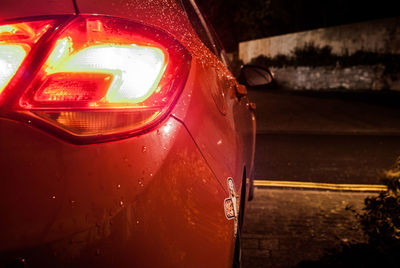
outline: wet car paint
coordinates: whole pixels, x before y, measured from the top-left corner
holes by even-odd
[[[153,267],[165,265],[178,266],[188,261],[206,264],[210,260],[208,255],[214,252],[223,263],[230,259],[230,252],[225,245],[231,243],[233,230],[232,222],[226,221],[221,201],[226,195],[194,144],[186,130],[172,117],[155,132],[120,142],[85,147],[66,144],[45,134],[7,120],[1,120],[1,148],[10,151],[9,155],[1,157],[1,162],[12,167],[3,173],[1,196],[1,215],[8,215],[0,223],[1,230],[10,230],[1,237],[1,251],[13,252],[15,248],[41,246],[43,251],[30,257],[30,251],[10,253],[24,256],[34,265],[40,265],[44,254],[52,257],[55,262],[61,261],[67,265],[80,265],[92,263],[106,267],[110,265],[143,264]],[[10,213],[10,207],[5,204],[12,204],[14,213]],[[30,139],[30,147],[23,141]],[[215,235],[206,237],[207,232]],[[157,252],[158,258],[151,257]],[[122,256],[130,256],[125,261]],[[204,246],[211,250],[203,251]],[[33,168],[26,169],[26,164]],[[115,261],[114,256],[121,256]],[[18,227],[11,230],[10,226]]]
[[[176,1],[172,0],[143,1],[139,0],[127,1],[119,0],[117,4],[106,0],[99,1],[91,0],[79,0],[78,4],[80,12],[87,13],[103,14],[107,12],[119,17],[127,18],[160,28],[171,34],[188,49],[193,58],[192,68],[197,70],[191,72],[180,100],[172,113],[185,123],[211,167],[216,174],[222,185],[226,185],[226,178],[232,176],[235,181],[236,185],[242,185],[243,177],[243,167],[247,168],[246,177],[252,176],[255,141],[255,119],[253,113],[249,111],[246,97],[240,103],[234,90],[238,83],[233,76],[215,55],[205,47],[194,31],[188,19]],[[212,100],[212,93],[215,88],[224,91],[229,115],[221,116]],[[241,156],[244,152],[234,151],[240,148],[248,148],[247,159],[234,159]],[[204,135],[204,129],[213,129]],[[243,132],[237,136],[235,131]],[[229,167],[220,168],[224,165]],[[188,117],[186,113],[191,113]]]
[[[247,98],[238,99],[235,93],[237,83],[227,69],[204,45],[197,37],[183,11],[175,1],[77,1],[79,12],[87,14],[102,14],[129,19],[159,28],[171,34],[191,52],[193,58],[191,70],[185,87],[170,116],[157,128],[143,135],[113,142],[82,146],[73,145],[31,126],[6,119],[0,119],[0,149],[0,163],[4,168],[0,198],[0,215],[7,215],[0,224],[0,230],[7,230],[0,238],[1,258],[18,260],[23,259],[32,266],[101,267],[136,265],[143,267],[227,267],[231,266],[235,241],[234,221],[227,220],[224,213],[224,199],[228,197],[227,178],[232,177],[237,188],[236,192],[241,193],[243,179],[251,175],[254,152],[255,116],[249,111]],[[39,15],[70,14],[74,12],[71,0],[48,4],[43,1],[35,1],[36,7],[28,13],[23,9],[10,8],[13,12],[0,11],[1,19]],[[222,90],[227,112],[222,114],[212,94]]]

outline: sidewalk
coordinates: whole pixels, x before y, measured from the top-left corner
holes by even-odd
[[[264,188],[256,188],[254,200],[249,202],[243,236],[243,268],[270,267],[292,267],[303,261],[317,260],[326,254],[329,249],[338,249],[344,243],[357,243],[366,242],[353,212],[346,210],[346,206],[361,212],[364,200],[368,196],[375,196],[375,193],[365,193],[299,190]]]

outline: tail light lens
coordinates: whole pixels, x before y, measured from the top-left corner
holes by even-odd
[[[16,73],[27,55],[43,34],[55,23],[49,20],[44,21],[40,21],[16,23],[3,25],[0,25],[0,94],[9,83]]]
[[[185,48],[173,38],[164,32],[153,28],[129,21],[101,16],[79,16],[54,33],[46,43],[46,50],[34,77],[25,91],[19,99],[16,108],[19,113],[29,117],[43,126],[49,126],[53,129],[70,137],[77,143],[92,143],[129,136],[143,132],[154,126],[167,115],[177,98],[186,80],[190,66],[191,57]],[[18,68],[18,64],[29,51],[16,46],[10,48],[16,56],[14,65]]]

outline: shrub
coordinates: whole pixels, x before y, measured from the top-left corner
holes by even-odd
[[[368,236],[370,244],[380,251],[385,251],[400,248],[400,156],[391,170],[384,172],[383,179],[384,184],[387,185],[387,190],[382,192],[376,197],[369,197],[365,199],[365,205],[364,212],[359,215],[362,227],[366,235]]]
[[[327,254],[320,259],[315,261],[303,261],[296,266],[298,268],[333,267],[399,267],[398,256],[400,249],[400,156],[393,167],[389,170],[383,173],[383,181],[387,187],[387,190],[380,193],[375,197],[369,197],[365,199],[364,213],[358,214],[354,209],[353,211],[360,222],[364,232],[368,237],[368,243],[352,244],[343,244],[341,248],[336,248],[329,250]]]
[[[321,48],[317,46],[317,47],[311,43],[306,45],[302,48],[295,48],[293,52],[293,61],[296,66],[314,66],[335,65],[339,57],[333,54],[332,53],[332,47],[329,46],[325,46]]]

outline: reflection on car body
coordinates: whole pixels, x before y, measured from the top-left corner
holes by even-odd
[[[152,0],[96,1],[92,0],[24,1],[0,3],[0,163],[1,167],[0,208],[1,215],[0,258],[2,266],[26,264],[31,267],[229,267],[240,262],[240,232],[253,169],[255,138],[255,118],[247,97],[236,93],[240,86],[222,59],[223,50],[199,13],[194,1]],[[234,220],[229,219],[224,208],[227,197],[233,202]]]

